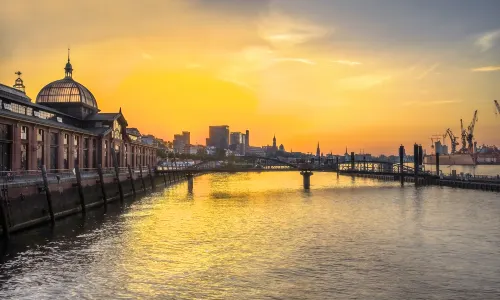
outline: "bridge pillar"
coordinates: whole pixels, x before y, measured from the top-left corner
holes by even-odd
[[[191,193],[193,191],[194,175],[190,173],[187,173],[186,176],[188,183],[188,189]]]
[[[313,172],[308,170],[304,170],[306,171],[301,171],[300,173],[303,177],[303,183],[304,189],[310,189],[310,178],[313,174]]]

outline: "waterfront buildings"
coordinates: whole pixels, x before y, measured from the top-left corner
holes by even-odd
[[[144,144],[137,128],[128,128],[128,123],[121,109],[116,112],[108,113],[100,112],[97,101],[88,88],[73,79],[73,69],[69,57],[66,64],[64,78],[50,83],[41,89],[34,103],[25,93],[24,84],[19,73],[13,88],[0,83],[0,171],[16,171],[35,170],[44,165],[49,169],[54,171],[71,169],[78,165],[82,168],[95,168],[99,165],[106,167],[112,167],[112,151],[116,152],[116,159],[119,166],[155,165],[157,148],[152,144]]]
[[[207,138],[206,145],[208,146],[215,147],[221,149],[228,149],[229,145],[229,126],[225,125],[221,125],[223,126],[209,126],[209,138]]]

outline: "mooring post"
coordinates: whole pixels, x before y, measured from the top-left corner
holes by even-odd
[[[419,149],[417,144],[415,142],[414,147],[414,177],[415,185],[418,185],[418,172],[419,164],[418,166],[419,160]]]
[[[163,177],[164,181],[164,185],[167,186],[167,182],[166,173],[164,169],[164,167],[162,167]]]
[[[48,207],[50,218],[51,224],[53,225],[55,224],[55,220],[52,203],[51,192],[49,188],[47,173],[45,165],[42,165],[41,169],[43,182],[44,186],[44,190],[45,190]]]
[[[399,165],[400,180],[401,186],[404,186],[404,156],[405,150],[403,145],[402,144],[399,148],[399,155],[400,167]]]
[[[188,191],[191,192],[193,191],[193,187],[194,179],[193,181],[194,175],[190,173],[187,173],[186,176],[188,183]]]
[[[143,174],[142,165],[138,166],[140,167],[140,174],[142,185],[143,191],[146,192],[146,188],[144,179]]]
[[[151,167],[152,166],[148,165],[148,171],[151,183],[152,190],[155,190],[156,188],[156,187],[153,176],[151,171]]]
[[[310,178],[313,174],[312,171],[306,170],[305,171],[301,171],[300,173],[303,177],[303,183],[304,189],[310,189]]]
[[[97,169],[99,177],[99,182],[101,189],[105,211],[107,211],[107,197],[105,189],[104,181],[103,176],[103,172],[101,164],[99,164]]]
[[[3,236],[5,240],[9,240],[10,238],[10,231],[8,219],[7,220],[6,208],[4,205],[5,201],[4,197],[0,193],[0,216],[2,220],[1,224],[3,233]]]
[[[117,184],[119,192],[120,200],[123,204],[124,199],[124,195],[122,187],[119,176],[119,169],[116,154],[116,152],[114,148],[111,148],[111,151],[112,157],[115,173],[115,180]]]
[[[354,171],[355,169],[355,156],[354,152],[351,152],[351,171]]]
[[[336,156],[336,166],[337,170],[336,168],[337,174],[338,177],[339,175],[340,168],[339,163],[339,158],[340,157]]]
[[[132,189],[133,195],[135,198],[136,194],[135,184],[134,182],[133,173],[130,165],[126,166],[128,167],[129,177]]]
[[[83,190],[81,180],[81,175],[80,170],[78,165],[76,165],[75,168],[75,172],[77,184],[78,192],[80,200],[81,210],[83,215],[87,214],[86,213],[86,208]]]
[[[436,175],[439,176],[440,176],[440,155],[437,151],[436,153]]]

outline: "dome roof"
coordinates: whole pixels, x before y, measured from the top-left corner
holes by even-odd
[[[79,102],[87,105],[93,108],[98,109],[97,103],[94,96],[92,94],[86,87],[67,76],[66,78],[52,82],[45,86],[38,94],[36,100],[37,103],[69,103],[67,102],[75,103]]]

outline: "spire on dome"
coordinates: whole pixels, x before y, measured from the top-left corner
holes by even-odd
[[[67,63],[65,67],[65,77],[68,78],[72,78],[72,73],[73,69],[71,64],[70,61],[70,48],[68,48],[68,59]]]

